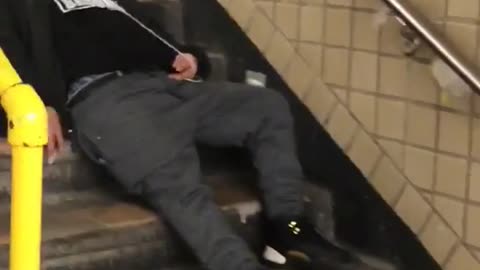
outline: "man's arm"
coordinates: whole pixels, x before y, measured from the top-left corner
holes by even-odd
[[[160,36],[166,40],[183,53],[192,55],[196,58],[197,70],[196,75],[201,78],[206,79],[210,75],[211,69],[211,64],[207,54],[204,49],[197,46],[189,45],[183,45],[177,42],[171,34],[167,32],[162,29],[158,29],[157,32]]]
[[[24,81],[31,83],[33,74],[32,64],[26,53],[26,46],[19,37],[18,33],[15,28],[14,22],[12,16],[13,13],[9,5],[8,0],[0,0],[0,46],[16,70]],[[61,125],[58,115],[53,108],[47,107],[48,117],[49,136],[48,141],[47,152],[49,163],[53,162],[57,153],[63,149],[64,143]]]
[[[184,53],[193,55],[196,59],[197,69],[197,76],[205,79],[210,75],[211,69],[211,64],[208,56],[205,50],[197,46],[185,45],[180,44],[167,30],[163,24],[165,19],[166,21],[165,10],[159,9],[158,4],[144,3],[137,3],[136,1],[126,0],[119,1],[124,8],[134,16],[141,19],[144,24],[170,43],[172,45]]]

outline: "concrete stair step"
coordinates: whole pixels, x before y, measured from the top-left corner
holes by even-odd
[[[105,175],[100,173],[80,156],[67,150],[54,165],[45,165],[44,190],[43,239],[42,249],[43,269],[128,269],[123,267],[138,264],[132,269],[153,269],[154,263],[163,267],[181,257],[192,259],[188,251],[175,236],[153,212],[142,207],[136,199],[111,189],[114,185],[111,179],[105,179]],[[255,178],[251,171],[247,170],[248,164],[239,159],[230,160],[237,155],[229,153],[201,151],[203,159],[202,165],[208,182],[213,188],[216,202],[224,209],[229,221],[246,237],[250,236],[249,242],[253,243],[261,238],[254,232],[260,228],[249,223],[245,225],[241,221],[246,220],[246,216],[253,216],[259,212],[259,206],[255,192],[249,185]],[[5,192],[0,203],[0,269],[6,269],[8,262],[9,225],[9,211],[8,198],[9,192]],[[0,161],[3,166],[4,177],[0,177],[5,190],[9,191],[9,158]],[[226,154],[231,158],[225,159]]]
[[[160,267],[178,260],[194,260],[188,250],[170,229],[163,223],[162,219],[149,210],[136,204],[118,202],[107,205],[99,205],[82,208],[73,208],[69,209],[56,207],[45,208],[43,223],[43,242],[42,247],[43,269],[120,269],[116,266],[123,266],[127,263],[137,263],[149,268],[154,263]],[[237,204],[223,205],[227,218],[237,230],[242,235],[252,243],[259,240],[258,225],[249,218],[247,223],[242,223]],[[9,226],[9,212],[2,212],[0,216],[0,269],[7,269],[8,261]],[[245,207],[254,207],[251,217],[259,214],[254,201],[245,201]],[[112,268],[97,268],[108,266]]]
[[[81,155],[72,151],[68,146],[63,154],[59,155],[55,163],[51,165],[44,163],[43,188],[44,193],[43,200],[44,205],[67,204],[80,204],[86,201],[110,201],[120,199],[124,199],[126,195],[121,187],[102,169],[88,161]],[[256,177],[255,172],[249,161],[244,158],[244,153],[241,151],[226,149],[215,150],[210,148],[203,148],[200,151],[203,171],[207,182],[218,186],[218,188],[225,188],[231,185],[242,186],[241,188],[255,192],[249,186]],[[11,172],[10,174],[11,161],[10,157],[0,157],[0,208],[9,207],[11,187]]]
[[[78,190],[76,191],[86,190],[99,183],[98,178],[101,174],[101,171],[99,170],[89,162],[78,154],[73,152],[68,146],[65,151],[59,156],[54,164],[50,165],[45,161],[43,170],[44,186],[45,192],[58,192],[68,190]],[[11,187],[10,183],[11,175],[11,156],[4,156],[0,158],[0,196],[10,193]]]

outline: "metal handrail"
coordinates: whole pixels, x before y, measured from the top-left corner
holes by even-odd
[[[47,141],[47,115],[45,107],[39,96],[31,86],[23,84],[19,76],[0,47],[0,101],[8,117],[8,140],[12,147],[12,178],[10,242],[10,270],[40,270],[41,225],[42,193],[43,148]]]
[[[426,17],[417,11],[408,1],[400,0],[383,0],[395,13],[395,15],[399,17],[429,45],[452,70],[462,78],[471,88],[474,92],[480,95],[480,74],[473,64],[460,54],[445,37],[445,36],[436,30]]]

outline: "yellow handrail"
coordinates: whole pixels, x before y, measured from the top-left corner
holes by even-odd
[[[10,248],[10,270],[40,270],[41,225],[42,193],[43,147],[47,142],[48,134],[47,115],[45,107],[40,98],[31,86],[24,84],[0,47],[0,101],[8,117],[8,140],[12,147],[12,192]]]

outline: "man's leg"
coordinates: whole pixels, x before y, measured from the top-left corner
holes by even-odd
[[[303,214],[304,205],[302,183],[304,179],[303,173],[297,157],[293,131],[293,122],[288,103],[280,94],[272,90],[259,88],[241,84],[229,83],[205,83],[200,85],[191,85],[181,88],[179,93],[193,91],[187,88],[194,88],[199,92],[207,93],[202,98],[206,100],[200,113],[196,133],[196,141],[214,146],[226,146],[231,145],[246,146],[252,154],[254,162],[260,173],[259,185],[264,195],[264,200],[266,204],[267,215],[271,218],[282,216],[297,216]]]
[[[73,108],[74,121],[81,136],[80,142],[92,158],[99,157],[120,182],[129,189],[144,194],[148,200],[178,232],[209,270],[254,270],[258,268],[258,262],[242,239],[235,235],[224,220],[219,210],[213,202],[208,188],[202,184],[198,158],[193,142],[196,119],[195,114],[197,103],[172,95],[178,88],[177,83],[167,80],[165,76],[152,77],[133,74],[116,80],[94,90],[95,94]]]
[[[304,176],[297,156],[294,138],[294,131],[291,113],[287,102],[280,94],[272,90],[231,83],[206,83],[202,84],[193,84],[182,87],[177,94],[184,98],[190,98],[201,93],[201,97],[191,99],[203,103],[202,110],[198,112],[199,118],[196,133],[196,141],[219,146],[228,145],[247,146],[252,154],[254,162],[260,173],[259,183],[266,205],[267,219],[265,231],[267,243],[264,257],[267,261],[281,267],[290,262],[300,260],[310,264],[314,268],[339,269],[363,269],[356,264],[356,260],[348,253],[333,245],[315,231],[315,227],[304,215],[304,207],[302,183]]]

